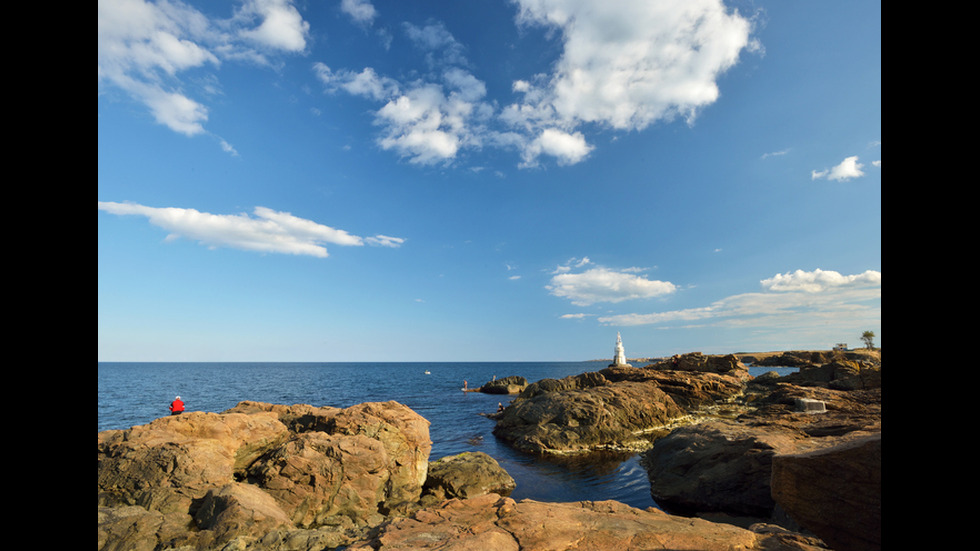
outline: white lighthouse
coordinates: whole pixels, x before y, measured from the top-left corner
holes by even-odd
[[[617,339],[614,354],[613,362],[609,367],[632,367],[631,364],[627,363],[624,349],[620,333],[617,333]]]

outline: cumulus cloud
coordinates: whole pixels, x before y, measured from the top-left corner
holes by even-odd
[[[237,30],[239,35],[264,47],[291,52],[302,52],[306,47],[309,30],[309,23],[304,21],[300,13],[292,4],[292,0],[248,0],[239,12],[239,17],[247,21],[246,26]]]
[[[516,24],[545,29],[559,37],[563,49],[551,75],[533,75],[513,81],[512,89],[521,99],[502,107],[486,99],[486,85],[471,72],[464,47],[441,22],[402,26],[406,36],[424,55],[428,74],[400,84],[376,75],[373,68],[322,72],[323,64],[313,66],[331,91],[343,91],[383,102],[374,120],[382,129],[379,145],[419,164],[449,163],[464,151],[491,146],[519,152],[521,167],[535,166],[545,156],[562,166],[583,162],[593,149],[583,131],[588,125],[596,125],[625,131],[642,129],[657,122],[683,118],[691,123],[701,109],[719,99],[718,77],[737,63],[743,52],[756,48],[750,20],[716,0],[614,0],[606,2],[582,2],[578,0],[516,0]]]
[[[398,94],[400,87],[397,81],[390,78],[379,76],[373,68],[367,67],[358,72],[347,70],[334,71],[324,63],[316,62],[313,66],[314,73],[324,85],[326,90],[332,92],[342,90],[352,95],[364,97],[377,101],[386,100]]]
[[[586,141],[581,131],[570,134],[557,129],[549,128],[542,131],[525,149],[523,153],[523,166],[529,166],[534,164],[540,155],[545,154],[556,158],[560,165],[576,164],[585,158],[593,148]]]
[[[642,129],[655,122],[680,116],[692,120],[699,109],[716,101],[720,95],[716,79],[735,64],[744,50],[755,47],[751,37],[751,22],[718,0],[683,0],[651,2],[647,0],[617,0],[602,2],[583,2],[576,0],[518,0],[518,22],[527,25],[538,25],[557,30],[561,35],[563,51],[553,74],[535,96],[533,113],[553,112],[558,119],[571,123],[594,122],[625,130]],[[532,91],[530,84],[522,81],[519,89]]]
[[[636,273],[642,270],[633,268],[622,270],[615,270],[603,267],[597,267],[578,272],[569,271],[567,266],[557,270],[546,287],[552,295],[568,299],[575,305],[586,306],[598,303],[619,303],[627,300],[653,298],[676,292],[676,286],[669,282],[648,279]]]
[[[169,231],[168,240],[183,238],[191,239],[209,247],[226,247],[249,251],[313,256],[323,258],[328,256],[325,245],[360,246],[368,244],[390,247],[398,247],[404,242],[403,238],[392,237],[381,235],[365,238],[284,212],[258,206],[253,211],[254,217],[244,213],[235,215],[215,214],[184,208],[159,208],[130,203],[105,202],[99,201],[99,210],[118,215],[137,215],[146,217],[152,224]]]
[[[226,60],[240,60],[268,64],[270,55],[301,52],[306,48],[309,26],[289,0],[249,0],[227,20],[213,20],[194,8],[179,2],[136,0],[98,0],[98,77],[100,90],[109,87],[121,90],[148,109],[158,123],[187,136],[203,135],[209,114],[207,106],[189,90],[190,84],[181,77],[191,70],[216,69]],[[213,92],[207,88],[199,88],[196,95],[205,97]]]
[[[765,279],[760,282],[764,292],[748,293],[730,296],[703,307],[644,314],[634,313],[599,317],[600,324],[621,326],[646,325],[673,323],[690,323],[749,326],[764,326],[794,324],[823,324],[846,319],[880,319],[880,308],[867,304],[881,297],[881,272],[869,270],[855,275],[843,275],[834,271],[816,269],[811,272],[799,270]]]
[[[467,69],[464,48],[442,25],[433,23],[422,27],[409,24],[404,25],[405,33],[427,58],[432,69],[429,80],[419,78],[405,84],[378,74],[371,66],[358,71],[344,69],[334,70],[320,62],[314,63],[313,70],[328,92],[340,91],[384,103],[374,114],[374,122],[382,131],[376,142],[383,150],[391,150],[412,163],[427,165],[451,162],[464,147],[480,147],[484,138],[483,124],[490,115],[492,109],[485,102],[486,86]]]
[[[811,293],[825,292],[837,288],[865,286],[872,287],[881,285],[881,272],[869,270],[860,274],[850,275],[843,275],[835,271],[817,269],[811,272],[800,270],[784,274],[777,274],[771,278],[763,279],[760,283],[764,289],[775,291],[801,291]]]
[[[859,177],[864,176],[863,170],[864,165],[858,162],[858,156],[849,156],[839,164],[829,169],[818,171],[812,171],[811,176],[811,180],[822,179],[844,181]]]
[[[359,23],[371,24],[377,15],[376,9],[369,0],[341,0],[341,10],[348,15],[355,21]]]

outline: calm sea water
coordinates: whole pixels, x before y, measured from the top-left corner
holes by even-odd
[[[591,456],[587,459],[553,461],[515,451],[491,434],[495,423],[483,414],[495,412],[500,401],[506,405],[511,397],[460,391],[465,380],[472,389],[496,377],[519,375],[532,382],[547,378],[559,378],[604,368],[603,362],[380,363],[98,363],[98,430],[124,429],[169,415],[168,405],[179,394],[190,411],[222,412],[245,400],[284,404],[344,407],[366,402],[394,400],[409,407],[430,421],[431,460],[465,451],[483,451],[496,459],[518,483],[512,498],[544,501],[615,500],[637,507],[657,507],[651,497],[648,479],[637,455]],[[772,370],[786,374],[795,368],[749,368],[753,376]]]

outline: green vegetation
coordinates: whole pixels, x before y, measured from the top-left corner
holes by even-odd
[[[875,336],[874,331],[863,331],[861,338],[864,342],[866,346],[866,348],[870,350],[874,348],[873,344],[873,340]]]

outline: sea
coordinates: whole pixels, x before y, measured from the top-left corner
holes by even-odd
[[[222,412],[245,400],[282,404],[308,404],[316,406],[346,407],[365,402],[396,401],[409,407],[429,421],[432,446],[430,461],[467,451],[482,451],[495,458],[517,483],[511,498],[553,502],[615,500],[637,508],[658,507],[650,494],[650,484],[638,454],[605,453],[559,458],[546,458],[517,451],[493,435],[494,421],[486,416],[502,405],[507,405],[514,397],[463,391],[464,386],[472,389],[496,378],[523,376],[529,383],[548,378],[557,379],[605,368],[604,362],[584,361],[576,362],[504,362],[288,363],[98,362],[98,430],[125,429],[169,415],[168,406],[178,394],[189,411]],[[748,367],[753,377],[771,370],[783,375],[794,372],[796,368]]]

